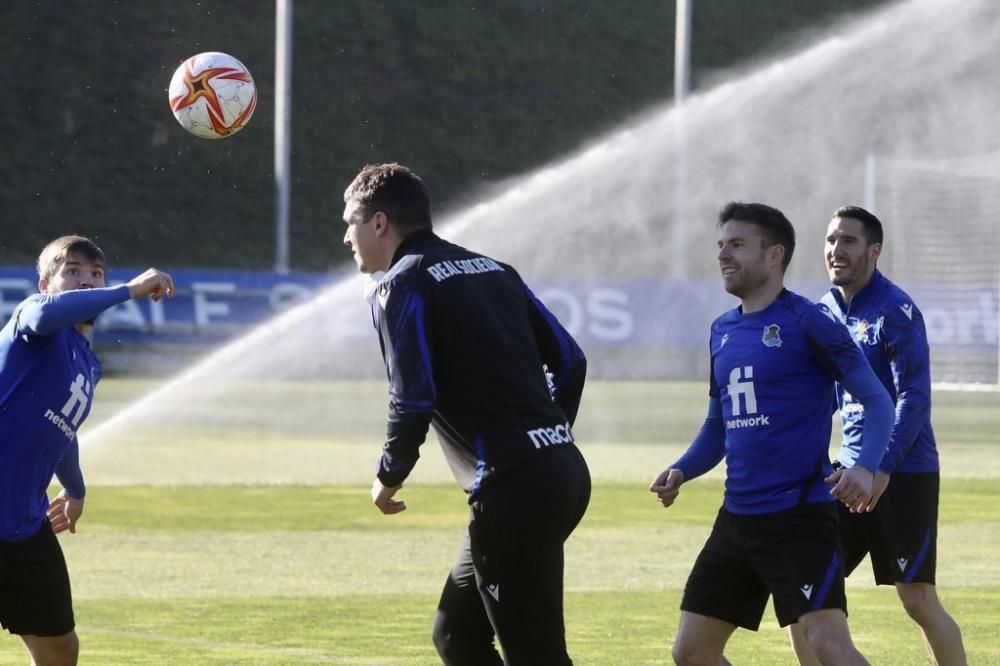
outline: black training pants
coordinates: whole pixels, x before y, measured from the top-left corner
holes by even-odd
[[[433,640],[445,666],[484,666],[504,664],[508,666],[560,666],[572,664],[566,650],[563,617],[563,544],[583,516],[589,501],[591,484],[586,462],[574,445],[566,443],[539,454],[491,487],[482,490],[472,505],[470,522],[455,564],[445,584],[434,623]],[[502,661],[494,646],[495,635],[507,661]]]

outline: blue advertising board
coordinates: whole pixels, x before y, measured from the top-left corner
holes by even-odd
[[[700,380],[707,357],[708,326],[715,317],[738,303],[715,278],[679,280],[639,278],[624,280],[609,279],[533,285],[534,291],[596,361],[602,356],[616,361],[593,366],[599,376],[615,376],[618,361],[627,353],[639,367],[643,355],[696,358],[684,373]],[[325,288],[356,277],[355,273],[289,273],[205,270],[173,270],[178,296],[170,301],[129,301],[110,310],[100,317],[95,334],[96,344],[155,341],[195,345],[212,345],[233,338],[321,293]],[[998,285],[977,284],[955,285],[914,284],[906,287],[924,314],[933,356],[984,365],[985,381],[996,381],[998,338]],[[350,302],[336,307],[349,311],[335,327],[339,346],[378,346],[359,291],[351,289]],[[0,316],[5,320],[23,298],[36,291],[37,277],[30,266],[0,267]],[[829,287],[824,283],[792,285],[793,291],[817,300]],[[140,270],[116,269],[113,277],[137,274]],[[650,377],[673,374],[650,368]],[[319,334],[330,338],[332,328],[328,325]]]

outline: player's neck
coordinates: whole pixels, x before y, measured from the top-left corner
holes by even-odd
[[[763,285],[751,294],[741,297],[742,314],[748,314],[761,311],[768,307],[773,303],[784,288],[783,281],[779,279],[775,282],[769,282]]]
[[[838,285],[838,289],[845,304],[850,304],[854,296],[866,287],[871,281],[874,272],[870,273],[862,280],[848,284],[842,285]]]

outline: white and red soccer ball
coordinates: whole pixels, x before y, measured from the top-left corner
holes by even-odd
[[[257,102],[256,88],[250,72],[238,59],[222,52],[205,52],[193,56],[184,61],[174,73],[169,86],[169,103],[175,117],[183,128],[200,138],[213,139],[223,138],[240,130],[251,118]]]

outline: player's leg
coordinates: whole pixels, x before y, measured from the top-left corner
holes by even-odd
[[[29,652],[34,666],[76,666],[79,653],[79,642],[75,630],[60,636],[46,636],[22,635],[21,637]]]
[[[494,630],[491,625],[478,589],[471,553],[468,532],[463,539],[459,554],[443,588],[433,626],[433,642],[445,666],[458,666],[466,664],[477,664],[502,666],[503,662],[494,646]]]
[[[696,560],[686,583],[681,602],[681,619],[671,655],[677,664],[728,664],[723,655],[727,641],[738,626],[757,631],[768,599],[768,589],[748,564],[745,547],[749,524],[754,522],[753,517],[737,516],[722,509],[719,513],[710,536]]]
[[[923,634],[925,645],[935,663],[961,666],[967,663],[960,627],[944,608],[939,599],[934,585],[927,583],[897,583],[896,588],[905,610],[920,627]]]
[[[581,518],[589,501],[590,477],[582,457],[576,447],[564,445],[537,455],[495,487],[485,489],[473,504],[474,519],[470,531],[480,593],[494,627],[508,666],[564,666],[572,663],[566,650],[563,604],[564,542]]]
[[[842,504],[838,502],[838,528],[844,555],[845,569],[845,576],[849,576],[858,565],[863,561],[869,550],[869,531],[877,528],[873,516],[868,513],[852,513]],[[789,634],[793,650],[800,666],[820,666],[820,662],[810,646],[801,625],[797,621],[789,626]]]
[[[21,542],[3,542],[0,569],[0,622],[9,632],[20,636],[31,654],[34,664],[75,665],[78,660],[79,644],[75,630],[69,577],[63,553],[57,539],[47,522],[37,534]]]
[[[798,623],[801,634],[817,661],[824,665],[855,665],[868,663],[853,644],[847,624],[843,555],[838,528],[838,510],[833,501],[813,504],[801,504],[789,510],[760,518],[756,532],[757,547],[753,550],[753,565],[773,595],[775,613],[781,626]]]
[[[872,545],[872,557],[876,583],[882,585],[894,585],[906,612],[920,626],[927,649],[936,662],[942,664],[965,664],[965,656],[960,627],[945,610],[938,597],[935,586],[936,570],[936,547],[940,477],[938,473],[898,473],[891,477],[889,486],[872,515],[878,519],[880,528],[879,537]]]
[[[869,663],[856,648],[849,632],[846,614],[840,609],[829,608],[809,612],[799,617],[798,623],[807,642],[818,663],[824,666],[861,666]]]
[[[712,617],[686,611],[682,611],[677,635],[672,650],[672,657],[676,665],[683,666],[710,665],[730,665],[723,655],[726,643],[736,628],[734,624]]]

